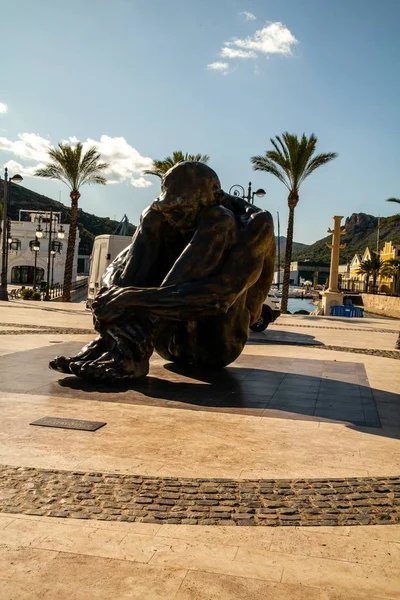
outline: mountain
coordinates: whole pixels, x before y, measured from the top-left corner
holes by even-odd
[[[286,248],[286,244],[287,238],[283,236],[275,236],[276,247],[277,249],[276,260],[275,262],[277,267],[278,263],[278,244],[280,239],[280,263],[282,267],[284,266],[285,252]],[[309,247],[305,244],[293,241],[292,248],[293,248],[293,252],[299,250]]]
[[[356,252],[362,254],[367,246],[372,250],[376,250],[378,238],[378,218],[369,214],[361,213],[353,213],[351,216],[346,218],[344,226],[345,233],[341,238],[341,243],[346,243],[346,247],[340,251],[340,263],[350,262]],[[332,235],[328,235],[322,239],[317,241],[313,244],[302,248],[297,248],[293,253],[292,260],[313,260],[330,262],[331,250],[325,245],[332,242]],[[379,249],[382,249],[384,242],[389,241],[400,244],[400,228],[398,223],[389,223],[389,218],[380,219],[379,236]]]
[[[57,201],[35,192],[17,184],[9,183],[8,190],[8,215],[11,220],[19,220],[19,210],[39,210],[48,211],[52,209],[62,213],[62,223],[70,223],[70,208]],[[91,253],[94,239],[97,235],[106,234],[113,234],[119,222],[106,217],[99,217],[79,209],[78,220],[78,224],[80,235],[79,253],[86,255]],[[128,235],[132,235],[136,226],[130,224]],[[3,181],[0,181],[0,198],[3,198]]]

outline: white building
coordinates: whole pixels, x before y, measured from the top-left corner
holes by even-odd
[[[21,210],[19,214],[20,221],[10,221],[11,225],[7,240],[8,252],[7,282],[16,285],[33,285],[36,274],[36,285],[40,286],[41,282],[47,282],[49,253],[50,229],[50,218],[52,222],[52,228],[50,254],[50,261],[49,284],[63,284],[69,227],[61,223],[61,212],[27,211]],[[76,280],[77,271],[78,249],[80,239],[77,231],[72,281]]]

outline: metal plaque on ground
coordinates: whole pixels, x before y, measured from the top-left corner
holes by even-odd
[[[45,417],[31,423],[29,424],[31,425],[60,428],[79,430],[90,431],[95,431],[104,426],[107,422],[100,422],[83,420],[64,418],[49,417]]]

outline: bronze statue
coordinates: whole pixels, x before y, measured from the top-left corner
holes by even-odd
[[[272,281],[275,257],[275,239],[271,214],[222,191],[218,175],[204,163],[187,161],[179,163],[168,171],[162,181],[162,190],[158,199],[144,211],[130,246],[118,256],[105,272],[102,288],[92,305],[95,328],[100,335],[73,357],[56,357],[48,366],[64,373],[72,373],[80,377],[109,383],[134,379],[148,375],[149,360],[154,350],[165,359],[185,365],[193,365],[208,368],[222,368],[237,359],[246,344],[249,326],[257,321]]]

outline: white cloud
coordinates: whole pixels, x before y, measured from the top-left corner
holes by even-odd
[[[225,62],[217,62],[219,61],[208,64],[207,67],[209,69],[219,71],[224,73],[225,75],[229,70],[229,64]]]
[[[134,178],[131,178],[131,185],[135,187],[142,188],[151,186],[152,184],[151,182],[147,180],[142,176],[136,179]]]
[[[33,177],[36,169],[46,166],[44,163],[33,165],[35,166],[25,166],[18,162],[14,160],[9,160],[4,166],[8,168],[10,176],[17,174],[27,177]]]
[[[107,173],[107,176],[120,182],[124,182],[129,183],[135,187],[146,187],[153,184],[141,176],[142,172],[152,168],[153,164],[152,159],[143,156],[122,137],[113,137],[106,135],[102,135],[99,141],[88,139],[84,144],[84,149],[92,145],[96,145],[104,161],[110,164],[110,168]]]
[[[11,153],[21,159],[28,160],[32,160],[44,162],[48,160],[47,153],[52,144],[46,139],[41,137],[40,135],[32,133],[23,133],[16,136],[20,139],[13,141],[9,140],[5,137],[0,137],[0,149]]]
[[[252,13],[248,11],[244,11],[238,14],[245,16],[244,17],[246,22],[247,21],[252,21],[257,19],[257,17]]]
[[[0,102],[0,114],[5,114],[8,110],[8,106],[4,103]]]
[[[256,30],[254,34],[245,38],[234,38],[229,41],[224,43],[220,55],[223,58],[232,60],[237,59],[255,59],[261,56],[269,57],[274,54],[290,55],[292,52],[292,47],[299,42],[286,26],[279,22],[269,22],[263,28]],[[225,75],[232,72],[231,63],[217,61],[207,65],[208,68],[222,72]],[[245,12],[240,14],[253,14]]]
[[[256,52],[252,51],[242,50],[234,48],[224,47],[223,47],[220,55],[222,57],[231,59],[238,58],[244,59],[249,58],[257,58],[257,56]]]
[[[153,184],[142,176],[142,172],[147,169],[151,169],[153,165],[152,159],[143,156],[122,137],[113,137],[106,135],[102,135],[99,140],[87,139],[83,144],[84,150],[93,145],[97,147],[102,157],[102,160],[110,165],[105,174],[110,183],[127,183],[135,187],[142,188]],[[36,169],[48,162],[48,151],[52,145],[50,141],[37,134],[23,133],[17,136],[17,140],[10,140],[5,137],[0,137],[0,150],[9,152],[21,160],[36,164],[24,165],[13,160],[9,161],[10,169],[14,172],[18,172],[22,175],[33,176]],[[73,144],[77,143],[78,139],[74,136],[62,141]]]
[[[282,54],[287,55],[291,54],[292,46],[297,43],[297,40],[286,26],[279,22],[269,23],[261,29],[256,31],[254,35],[243,39],[236,38],[226,44],[228,46],[232,46],[249,51],[253,51],[262,54]]]

